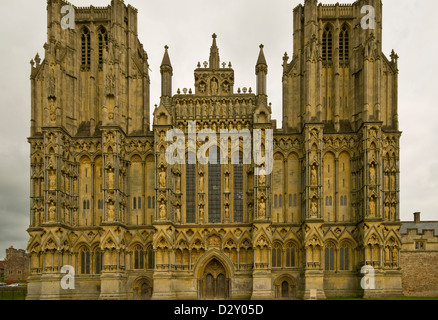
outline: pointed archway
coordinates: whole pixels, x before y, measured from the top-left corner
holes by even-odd
[[[229,298],[229,279],[225,267],[218,259],[214,258],[205,266],[200,280],[199,291],[200,289],[199,295],[202,299],[211,300],[223,300]]]

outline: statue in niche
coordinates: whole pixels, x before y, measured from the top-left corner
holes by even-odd
[[[317,173],[317,165],[315,164],[313,164],[311,170],[311,186],[312,184],[314,186],[318,184]]]
[[[376,168],[374,163],[373,162],[370,166],[370,183],[371,185],[375,185],[376,183]]]
[[[208,107],[206,103],[204,102],[202,106],[202,115],[203,117],[207,117],[208,115]]]
[[[114,189],[114,169],[112,168],[111,167],[108,171],[108,189]]]
[[[391,216],[389,218],[390,220],[394,219],[395,221],[396,217],[396,206],[395,204],[391,206]]]
[[[259,176],[259,186],[265,186],[266,184],[266,177],[264,169],[263,168],[260,172],[261,174]]]
[[[225,100],[224,100],[222,104],[222,116],[225,117],[227,116],[227,106]]]
[[[199,102],[200,101],[197,101],[196,105],[195,109],[196,107],[196,113],[195,111],[196,115],[196,118],[199,118],[201,115],[201,106]]]
[[[230,191],[229,184],[229,175],[227,172],[225,175],[225,192],[229,192]]]
[[[233,104],[230,100],[229,105],[229,116],[230,118],[234,117],[234,109]]]
[[[211,94],[213,95],[217,95],[218,93],[218,83],[216,79],[213,79],[211,82]]]
[[[391,205],[387,204],[385,206],[385,219],[388,220],[390,219],[390,206]]]
[[[181,105],[179,103],[178,101],[175,107],[176,114],[177,118],[181,117]]]
[[[229,217],[229,207],[227,204],[225,207],[225,218],[228,219]]]
[[[159,184],[160,188],[166,188],[166,174],[165,169],[161,169],[160,173],[159,174]]]
[[[188,111],[186,102],[184,102],[182,108],[182,115],[183,117],[187,117],[188,115]]]
[[[176,208],[176,222],[179,223],[181,222],[181,209],[179,205]]]
[[[215,133],[217,131],[217,127],[216,123],[213,123],[212,125],[212,129]]]
[[[317,199],[315,198],[312,199],[311,208],[311,217],[317,217],[318,213],[318,206]]]
[[[235,116],[239,116],[241,114],[240,105],[238,100],[236,100],[236,103],[234,108],[235,114]]]
[[[55,190],[56,188],[56,175],[54,170],[50,170],[49,175],[49,189],[51,190]]]
[[[370,208],[370,217],[375,217],[376,213],[376,202],[374,197],[372,198],[371,199],[369,204]]]
[[[398,251],[396,247],[393,247],[392,252],[392,259],[393,267],[396,267],[398,264]]]
[[[200,193],[204,193],[204,176],[202,172],[199,175],[199,191]]]
[[[395,173],[392,173],[391,176],[391,188],[392,190],[396,190],[396,177]]]
[[[176,176],[176,193],[180,193],[181,189],[181,177],[178,173]]]
[[[200,220],[203,220],[204,216],[204,208],[201,204],[199,211],[199,216]]]
[[[111,200],[108,204],[107,216],[107,220],[110,222],[114,221],[115,217],[114,203]]]
[[[259,206],[259,210],[258,215],[260,219],[262,219],[266,217],[266,201],[263,197],[261,200],[260,198]]]
[[[56,213],[56,207],[54,203],[55,202],[51,202],[48,210],[48,220],[49,222],[53,222],[55,221]]]
[[[105,93],[107,96],[112,95],[114,95],[115,91],[115,80],[114,69],[111,63],[110,66],[110,67],[105,79]]]
[[[164,201],[165,200],[162,200],[159,206],[159,212],[160,220],[164,220],[166,217],[166,205]]]

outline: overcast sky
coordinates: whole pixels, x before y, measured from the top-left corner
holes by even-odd
[[[178,88],[193,88],[194,80],[193,71],[198,63],[208,60],[212,34],[217,33],[221,60],[227,62],[231,61],[235,72],[235,87],[255,87],[255,69],[260,43],[265,45],[265,55],[269,66],[268,83],[268,95],[273,107],[273,117],[281,127],[282,111],[281,99],[282,58],[285,51],[292,57],[292,9],[304,0],[143,0],[124,0],[138,9],[139,38],[148,54],[151,71],[151,106],[159,103],[160,89],[160,74],[159,69],[165,45],[170,46],[169,53],[174,70],[173,85],[174,94]],[[436,21],[437,0],[383,0],[384,7],[383,30],[383,51],[388,56],[393,48],[399,54],[399,106],[400,128],[403,132],[401,143],[401,220],[413,220],[413,212],[422,211],[422,219],[438,221],[437,203],[438,199],[438,101],[437,73],[438,69],[438,25]],[[43,46],[46,41],[46,0],[0,0],[0,7],[0,32],[2,43],[0,54],[0,109],[0,259],[4,257],[6,248],[12,245],[17,248],[26,248],[28,237],[26,230],[29,224],[30,209],[29,192],[29,147],[27,140],[30,130],[30,61],[37,52],[44,58]],[[111,0],[71,0],[75,6],[107,6]],[[336,3],[337,1],[326,0],[322,3]]]

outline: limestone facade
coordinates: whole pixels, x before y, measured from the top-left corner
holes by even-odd
[[[62,0],[48,0],[48,37],[43,61],[37,56],[31,63],[32,103],[31,144],[31,224],[29,230],[30,269],[28,299],[279,299],[308,298],[315,289],[318,297],[389,296],[402,295],[401,250],[399,207],[399,132],[397,110],[398,57],[393,51],[389,59],[382,52],[382,3],[377,0],[360,0],[351,5],[321,5],[315,0],[308,0],[294,9],[294,51],[291,58],[285,53],[283,68],[283,127],[278,129],[271,115],[273,106],[269,104],[266,88],[267,63],[261,45],[255,69],[257,81],[256,90],[234,87],[234,71],[231,64],[221,63],[216,34],[213,38],[209,59],[194,71],[195,89],[173,92],[171,54],[166,46],[161,67],[162,97],[153,112],[153,124],[149,123],[149,81],[147,55],[137,36],[137,10],[119,0],[104,8],[76,8],[76,29],[67,31],[60,28]],[[205,140],[189,144],[191,122],[195,133],[208,129],[213,138],[225,129],[250,132],[250,150],[257,148],[252,141],[258,131],[262,137],[264,155],[269,151],[269,136],[272,131],[273,172],[259,175],[265,169],[254,161],[232,163],[231,159],[248,151],[244,138],[235,149],[225,145],[229,160],[226,164],[199,163],[170,164],[165,154],[172,144],[166,136],[172,128],[181,130],[185,141],[183,147],[185,160],[202,152]],[[63,290],[60,284],[64,264],[75,267],[76,290]],[[363,290],[360,285],[364,264],[375,268],[375,290]],[[361,7],[371,5],[375,10],[375,29],[361,29]]]

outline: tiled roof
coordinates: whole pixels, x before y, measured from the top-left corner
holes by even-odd
[[[417,224],[414,222],[402,222],[401,228],[400,230],[400,234],[406,234],[408,233],[408,229],[417,229],[418,234],[423,234],[425,230],[433,230],[438,237],[438,222],[422,222]]]

